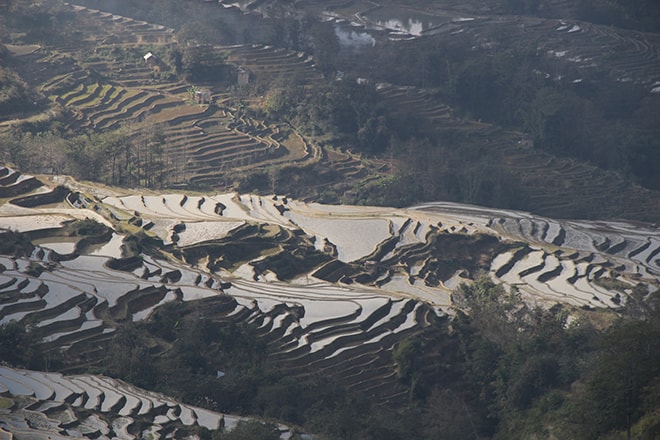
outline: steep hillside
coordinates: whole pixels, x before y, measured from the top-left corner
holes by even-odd
[[[660,43],[657,5],[649,0],[438,1],[434,0],[332,1],[190,1],[80,0],[0,1],[0,438],[71,438],[310,439],[441,439],[657,438],[660,434],[660,131]]]
[[[52,366],[65,373],[112,372],[144,384],[163,379],[173,391],[179,379],[160,377],[181,352],[194,361],[195,379],[203,388],[192,387],[195,404],[221,410],[237,408],[226,397],[241,376],[240,364],[255,343],[258,369],[275,368],[291,380],[308,383],[321,379],[387,408],[403,407],[418,390],[402,365],[403,348],[413,340],[424,347],[425,368],[416,374],[444,383],[460,375],[458,357],[448,322],[465,300],[452,296],[460,284],[487,277],[530,304],[548,310],[562,306],[575,319],[582,313],[623,312],[625,307],[647,316],[660,287],[660,234],[655,226],[617,222],[556,221],[526,213],[439,202],[403,209],[303,203],[286,197],[230,194],[138,193],[83,185],[69,179],[57,178],[67,186],[52,187],[10,168],[3,168],[0,220],[3,230],[0,282],[0,324],[28,326],[38,338],[33,352],[16,354],[18,362],[40,368]],[[101,377],[56,375],[5,368],[0,371],[0,381],[13,409],[51,423],[43,432],[102,433],[176,432],[195,425],[214,430],[223,418]],[[206,354],[200,357],[177,341],[190,331],[191,344],[204,344]],[[0,417],[11,429],[34,430],[34,424],[27,427],[2,412]],[[211,365],[203,358],[211,353],[219,353]],[[246,341],[233,349],[231,339]]]

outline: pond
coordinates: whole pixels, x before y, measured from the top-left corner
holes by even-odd
[[[400,33],[405,33],[414,36],[421,36],[424,32],[448,22],[456,20],[456,17],[448,15],[435,15],[393,6],[394,7],[387,7],[375,8],[363,13],[362,17],[366,19],[370,24],[392,31]]]
[[[123,243],[124,236],[113,233],[110,240],[107,242],[96,245],[90,246],[87,250],[88,255],[95,256],[105,256],[113,258],[121,258],[122,254],[121,247]]]
[[[40,246],[44,248],[50,249],[56,252],[61,255],[67,255],[71,254],[75,252],[76,245],[78,240],[74,238],[66,237],[50,237],[43,239],[39,239],[33,240],[33,244]]]

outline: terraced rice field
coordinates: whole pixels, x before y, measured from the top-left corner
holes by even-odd
[[[452,35],[470,36],[479,47],[486,47],[494,41],[499,41],[499,44],[513,44],[517,41],[536,41],[538,45],[537,51],[548,57],[578,67],[577,72],[595,69],[607,70],[616,81],[632,81],[646,86],[649,92],[653,92],[654,86],[660,79],[660,37],[656,34],[632,31],[567,19],[548,19],[520,16],[481,16],[475,13],[469,21],[459,16],[445,21],[443,24],[424,30],[423,35],[452,39]],[[581,80],[579,76],[571,79],[577,81]],[[416,44],[413,40],[404,44]]]
[[[121,236],[115,234],[111,241],[89,253],[80,254],[73,242],[69,254],[58,254],[59,243],[45,241],[27,258],[1,257],[2,281],[0,322],[5,323],[14,320],[35,322],[43,336],[45,349],[63,350],[68,360],[78,359],[79,366],[89,367],[103,361],[104,346],[112,339],[117,323],[126,320],[146,319],[158,305],[173,301],[212,301],[209,307],[220,310],[212,317],[217,320],[236,320],[256,323],[264,335],[280,335],[270,345],[273,359],[301,375],[311,373],[302,367],[308,361],[327,365],[328,359],[349,359],[352,353],[371,352],[378,361],[369,363],[376,375],[368,380],[361,375],[346,376],[347,386],[362,386],[367,390],[378,385],[384,395],[373,392],[380,399],[406,398],[406,390],[394,379],[385,387],[377,377],[394,377],[392,362],[387,350],[400,338],[417,330],[417,325],[428,326],[438,315],[438,311],[413,299],[395,298],[365,288],[353,289],[312,280],[304,285],[289,285],[234,279],[229,283],[230,275],[219,276],[171,262],[145,257],[142,264],[129,270],[112,270],[109,261],[120,257]],[[187,239],[191,243],[214,238],[205,234],[208,230],[223,231],[220,235],[229,233],[244,221],[254,221],[255,217],[238,204],[230,202],[231,196],[204,198],[185,198],[174,195],[158,199],[134,197],[122,200],[123,210],[144,206],[145,216],[152,214],[153,224],[159,224],[155,216],[173,216],[178,222],[205,219],[204,235]],[[67,217],[40,212],[41,220],[24,217],[24,232],[37,234]],[[28,268],[37,265],[52,266],[53,262],[59,267],[35,277],[28,274]],[[227,227],[217,221],[221,204],[227,205],[221,213],[237,218]],[[114,403],[123,392],[118,391],[111,400],[101,406],[101,412],[117,410]],[[351,362],[346,362],[343,368],[332,368],[332,375],[341,378],[346,369],[355,368]],[[5,206],[12,213],[13,207]]]
[[[656,228],[619,222],[557,221],[524,213],[440,202],[406,209],[335,206],[300,202],[280,196],[268,197],[230,193],[201,195],[171,194],[149,195],[117,193],[98,199],[88,195],[83,203],[68,195],[55,201],[50,189],[34,178],[4,167],[1,189],[9,200],[0,206],[0,225],[7,230],[16,229],[32,238],[33,248],[26,256],[0,255],[0,323],[29,322],[41,331],[44,349],[62,351],[72,372],[101,365],[105,350],[122,322],[148,319],[155,309],[168,302],[197,301],[218,321],[254,323],[267,340],[271,359],[292,375],[301,377],[320,372],[384,404],[406,399],[408,390],[398,381],[390,351],[403,339],[435,327],[452,312],[451,290],[483,272],[507,288],[518,288],[527,301],[546,307],[561,303],[590,308],[618,308],[634,291],[646,295],[660,288],[660,234]],[[103,377],[69,376],[4,369],[0,373],[0,381],[12,396],[34,396],[21,410],[47,414],[54,430],[66,422],[49,415],[67,413],[73,430],[121,436],[138,416],[147,418],[155,430],[166,431],[192,425],[218,426],[223,418],[161,398],[160,406],[127,385]],[[171,258],[142,255],[139,260],[128,258],[122,246],[125,236],[116,229],[118,222],[130,220],[161,241]],[[87,247],[74,237],[65,238],[57,235],[67,220],[89,217],[116,230],[101,243]],[[238,259],[228,267],[214,265],[212,255],[222,255],[223,243],[255,241],[274,243],[267,255],[223,256]],[[303,251],[325,256],[284,283],[281,263]],[[95,410],[94,416],[80,416],[79,409]],[[29,429],[12,418],[18,429]]]
[[[618,293],[604,291],[595,283],[600,277],[620,279],[633,286],[642,281],[656,285],[660,271],[657,229],[622,223],[595,223],[568,221],[560,222],[523,213],[481,209],[446,203],[424,206],[400,212],[383,208],[341,207],[306,204],[290,200],[226,194],[202,199],[176,195],[147,197],[109,198],[103,201],[115,207],[140,212],[148,223],[171,214],[176,208],[181,211],[170,224],[161,229],[160,235],[165,236],[175,222],[194,222],[190,215],[198,215],[197,220],[206,223],[217,213],[217,206],[223,206],[222,217],[234,227],[245,221],[265,222],[291,229],[300,229],[313,238],[318,250],[330,249],[339,262],[369,265],[387,263],[389,269],[412,280],[419,276],[414,270],[427,264],[428,253],[420,250],[432,234],[491,235],[502,241],[525,242],[523,253],[508,250],[493,258],[490,269],[495,278],[529,293],[538,302],[552,302],[556,296],[566,295],[564,302],[595,307],[609,307],[616,306],[609,300]],[[448,290],[442,284],[451,283],[450,277],[430,287],[427,279],[426,287],[437,290],[438,304],[446,305]],[[584,281],[588,286],[587,295],[572,286]],[[401,289],[400,282],[397,286],[405,296],[416,289]],[[380,288],[387,289],[388,282],[378,283]],[[393,268],[395,262],[401,263],[405,255],[405,263]],[[189,235],[186,243],[192,243],[196,240]],[[377,280],[369,279],[369,285]]]
[[[495,41],[508,43],[518,41],[537,41],[539,53],[576,65],[579,69],[604,68],[611,70],[613,78],[622,81],[633,81],[648,86],[649,93],[655,88],[660,77],[660,41],[657,34],[639,32],[599,25],[572,19],[553,18],[549,19],[517,15],[507,15],[492,5],[476,4],[469,2],[458,4],[448,1],[418,2],[413,6],[406,6],[357,1],[348,3],[344,2],[323,3],[325,17],[341,22],[350,21],[356,29],[381,29],[387,31],[392,39],[404,45],[416,45],[416,38],[440,36],[449,42],[455,35],[470,36],[476,47],[487,47]],[[559,1],[549,7],[548,16],[561,17],[575,16],[575,4]]]
[[[223,47],[219,49],[228,53],[228,60],[249,70],[257,79],[261,77],[266,78],[270,81],[277,78],[295,78],[296,84],[301,85],[312,85],[319,82],[323,77],[320,72],[316,70],[313,58],[302,52],[289,51],[284,49],[266,45],[256,44],[254,45],[244,45]]]
[[[244,118],[235,108],[225,105],[226,95],[223,91],[227,84],[212,86],[214,105],[192,105],[188,91],[190,85],[160,79],[156,70],[145,63],[141,56],[133,62],[122,61],[77,59],[75,52],[62,47],[40,49],[24,56],[26,60],[40,67],[29,75],[49,99],[65,113],[67,127],[72,130],[109,131],[128,125],[135,127],[157,126],[164,131],[167,141],[166,149],[181,170],[171,170],[183,183],[208,186],[226,186],[231,179],[226,175],[229,170],[258,167],[267,163],[298,163],[312,160],[319,155],[295,132],[282,133],[280,128]],[[95,37],[88,43],[99,50],[116,47],[152,47],[155,52],[175,41],[172,31],[161,26],[71,4],[81,31]],[[239,65],[254,69],[253,74],[273,75],[278,74],[289,75],[296,71],[308,79],[318,78],[310,59],[298,53],[287,53],[268,47],[262,47],[256,51],[254,46],[232,46],[217,48]]]
[[[422,335],[452,314],[452,290],[483,272],[508,289],[518,289],[526,301],[545,307],[560,303],[583,308],[619,308],[633,295],[649,295],[660,289],[660,233],[655,226],[623,222],[563,221],[525,213],[438,202],[404,209],[325,205],[292,200],[284,196],[259,196],[233,193],[187,194],[131,194],[119,191],[78,203],[73,195],[54,201],[46,196],[53,190],[35,178],[8,168],[0,168],[0,236],[10,230],[27,234],[34,246],[27,256],[0,255],[0,324],[14,320],[38,327],[46,350],[62,351],[69,361],[69,373],[102,365],[105,351],[123,322],[148,319],[158,307],[171,302],[199,302],[219,322],[251,322],[268,341],[270,358],[295,378],[321,373],[384,404],[406,400],[408,391],[397,379],[391,353],[396,344],[410,335]],[[336,152],[322,154],[300,137],[301,148],[289,149],[279,128],[245,118],[216,91],[217,108],[186,104],[186,85],[155,80],[149,68],[123,66],[121,79],[90,80],[89,71],[115,73],[119,66],[100,63],[83,67],[62,47],[57,53],[37,52],[29,55],[59,69],[53,78],[46,78],[45,70],[34,72],[53,101],[70,112],[69,127],[105,131],[126,123],[158,123],[165,132],[173,159],[185,164],[187,181],[198,185],[223,186],[222,172],[282,161],[328,160],[345,176],[360,176],[363,171],[359,159]],[[29,437],[36,430],[58,439],[64,429],[69,436],[108,438],[174,437],[190,426],[232,427],[239,418],[187,406],[109,378],[87,375],[69,376],[4,368],[0,368],[0,395],[11,395],[19,403],[9,415],[0,412],[0,421]],[[553,36],[542,43],[547,54],[588,68],[602,57],[596,47],[619,47],[628,53],[616,66],[618,76],[649,85],[658,80],[656,43],[651,36],[614,32],[581,23],[522,19],[515,29]],[[309,85],[321,79],[307,55],[261,45],[221,47],[231,61],[265,77],[294,76]],[[576,191],[598,184],[613,189],[606,194],[619,194],[616,178],[599,181],[591,168],[564,160],[531,156],[516,146],[517,133],[496,147],[528,184],[540,169],[555,171],[568,188]],[[174,39],[169,29],[73,5],[85,24],[103,29],[99,38],[123,44],[167,44]],[[378,89],[386,101],[402,112],[413,112],[438,125],[470,129],[487,136],[492,126],[455,120],[450,109],[423,90],[383,84]],[[130,222],[161,242],[168,259],[148,255],[128,256],[120,226]],[[69,220],[90,218],[114,230],[103,242],[91,247],[74,238],[58,235]],[[455,21],[427,33],[476,32],[482,26],[511,26],[501,20]],[[250,240],[272,243],[262,254],[224,255],[224,247]],[[546,213],[565,212],[555,193],[549,200],[542,181],[531,195]],[[579,49],[569,54],[561,48],[568,42]],[[644,213],[630,212],[632,219]]]
[[[449,1],[417,2],[411,6],[361,1],[345,2],[320,2],[312,1],[304,5],[308,10],[340,24],[349,21],[356,32],[378,29],[389,33],[390,39],[404,44],[415,45],[418,37],[441,36],[450,41],[454,35],[471,36],[476,47],[488,47],[494,40],[525,41],[537,41],[538,51],[576,65],[581,69],[605,67],[611,71],[614,78],[620,81],[633,81],[647,86],[650,93],[656,89],[660,78],[660,37],[656,34],[633,31],[588,23],[572,19],[552,18],[548,19],[517,15],[506,15],[494,5],[477,4],[470,2],[458,4]],[[559,1],[548,5],[547,16],[566,17],[575,16],[575,5],[569,2]],[[268,10],[268,4],[276,1],[259,2],[240,2],[235,4],[245,10]]]
[[[158,306],[172,301],[200,301],[217,321],[252,322],[269,342],[270,359],[294,377],[323,374],[386,405],[408,398],[406,389],[397,379],[390,352],[399,340],[437,326],[451,311],[451,290],[475,274],[473,266],[443,268],[443,253],[460,260],[455,248],[470,245],[470,251],[489,256],[481,266],[496,281],[521,290],[528,301],[547,306],[560,302],[587,307],[618,307],[631,289],[644,282],[650,292],[658,289],[660,241],[657,231],[621,223],[559,222],[519,212],[500,211],[447,203],[419,206],[408,210],[308,204],[284,198],[230,194],[200,195],[116,195],[100,199],[102,210],[73,209],[69,204],[21,207],[6,202],[0,209],[3,227],[20,224],[25,233],[43,236],[43,231],[55,231],[68,218],[88,216],[113,225],[116,219],[137,217],[144,228],[170,246],[189,249],[232,238],[250,224],[269,231],[275,226],[309,238],[318,250],[335,256],[330,263],[301,274],[290,283],[280,282],[277,266],[264,271],[258,258],[245,260],[236,269],[213,272],[202,265],[192,266],[180,260],[164,260],[144,255],[140,263],[121,270],[123,235],[116,233],[105,243],[82,251],[75,240],[39,239],[29,257],[0,256],[0,322],[18,321],[35,323],[44,337],[44,350],[63,350],[75,369],[88,368],[103,362],[104,347],[112,341],[117,321],[147,319]],[[39,372],[3,371],[2,380],[11,395],[33,395],[39,401],[26,409],[41,412],[45,401],[62,401],[60,387],[67,380],[86,390],[54,406],[66,411],[76,429],[88,430],[90,424],[105,435],[140,418],[155,415],[157,405],[146,403],[139,393],[107,378],[46,376],[49,382]],[[221,415],[202,420],[198,412],[164,399],[166,408],[144,426],[162,426],[218,425]],[[76,416],[78,408],[95,409],[99,415],[92,420]],[[41,188],[32,196],[22,197],[23,205],[49,190]],[[37,265],[49,268],[36,276],[29,270]],[[601,279],[615,280],[621,288],[614,290]],[[447,237],[459,240],[453,247]]]
[[[0,434],[12,433],[17,438],[46,438],[53,439],[76,438],[108,438],[120,439],[151,438],[198,438],[190,428],[199,426],[212,430],[224,429],[230,431],[242,418],[180,403],[166,396],[137,388],[120,380],[94,375],[66,375],[17,369],[0,366],[0,395],[11,395],[14,403],[10,413],[0,413],[3,426],[0,430]],[[288,439],[292,433],[286,426],[280,425],[281,439]]]
[[[74,4],[68,4],[76,14],[77,25],[82,29],[94,31],[92,32],[85,32],[86,35],[93,35],[96,41],[115,44],[165,44],[173,42],[175,38],[173,29],[170,29],[158,24],[154,24],[139,20]]]
[[[170,173],[176,184],[186,183],[204,187],[229,188],[235,182],[231,172],[249,171],[274,165],[323,163],[339,177],[324,185],[367,180],[381,174],[379,169],[367,166],[361,159],[336,151],[324,151],[294,132],[247,119],[231,103],[221,86],[212,92],[216,107],[193,106],[188,101],[187,85],[155,78],[153,70],[144,64],[95,62],[77,62],[64,50],[50,51],[43,49],[27,56],[36,58],[35,78],[42,80],[42,89],[69,114],[69,128],[106,131],[128,124],[135,126],[157,125],[167,140],[168,161],[175,164]],[[660,199],[639,187],[627,183],[614,173],[608,173],[591,166],[545,155],[534,149],[519,148],[520,133],[505,133],[490,125],[455,117],[452,110],[429,90],[380,83],[377,88],[387,106],[404,115],[414,115],[441,129],[458,129],[486,147],[495,162],[503,164],[519,178],[535,211],[550,216],[574,216],[578,213],[590,213],[595,217],[610,215],[654,221],[653,215],[660,209]],[[597,27],[558,21],[522,18],[512,27],[509,17],[460,20],[453,16],[452,21],[428,31],[438,37],[455,32],[472,33],[486,39],[504,25],[513,36],[522,31],[531,33],[548,32],[552,38],[545,40],[543,52],[562,62],[570,58],[558,45],[563,41],[572,47],[577,34],[588,33],[575,48],[587,47],[589,33],[606,33],[603,45],[622,40],[631,42],[631,60],[646,52],[652,65],[658,64],[654,58],[655,44],[649,36],[630,34],[614,36],[614,31]],[[237,45],[216,47],[232,63],[250,70],[255,80],[266,79],[270,81],[279,75],[298,78],[310,87],[322,79],[308,55],[263,45]],[[107,36],[94,42],[101,47],[115,44],[136,45],[133,40],[122,43],[109,37],[133,27],[169,35],[169,31],[161,27],[81,7],[75,7],[83,26],[97,26]],[[101,81],[90,75],[91,70],[109,80]],[[648,209],[629,210],[629,206],[640,206],[649,205]],[[653,84],[652,74],[641,82]],[[49,78],[44,73],[51,70],[57,73]],[[559,201],[556,195],[558,190],[565,194]],[[594,63],[585,61],[584,69]],[[411,41],[399,44],[417,44]]]

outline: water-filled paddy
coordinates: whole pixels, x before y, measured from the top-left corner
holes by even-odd
[[[433,15],[400,7],[392,6],[375,8],[361,14],[368,22],[377,25],[378,27],[398,32],[404,32],[413,36],[421,36],[423,32],[427,31],[440,25],[451,21],[457,17],[447,15]]]

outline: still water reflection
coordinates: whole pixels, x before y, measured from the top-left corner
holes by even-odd
[[[420,36],[424,31],[437,26],[449,20],[449,17],[439,17],[400,8],[391,8],[380,8],[364,13],[363,16],[367,21],[389,30],[400,32],[404,32],[414,36]]]

